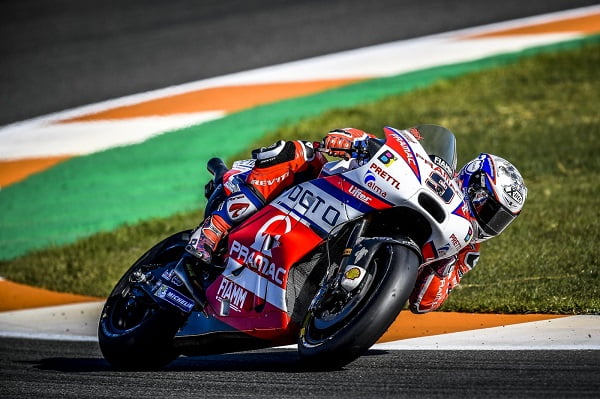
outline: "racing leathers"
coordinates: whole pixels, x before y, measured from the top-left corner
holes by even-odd
[[[327,161],[321,152],[315,150],[313,143],[305,141],[285,141],[281,140],[268,147],[263,147],[252,151],[252,159],[235,163],[233,168],[223,176],[223,185],[226,198],[212,214],[208,215],[203,223],[193,233],[187,246],[186,251],[205,263],[210,264],[214,252],[222,239],[234,225],[241,223],[268,203],[290,185],[316,178]],[[355,142],[374,136],[361,130],[353,128],[331,130],[322,141],[323,149],[327,154],[338,157],[349,157],[347,152]]]
[[[464,275],[475,267],[479,259],[480,243],[471,243],[456,254],[446,258],[439,259],[429,264],[421,266],[419,269],[415,287],[409,298],[409,307],[412,312],[417,314],[426,313],[438,309],[444,302],[452,290],[457,286]]]

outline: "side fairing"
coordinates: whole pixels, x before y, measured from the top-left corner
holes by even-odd
[[[432,228],[432,235],[422,248],[425,263],[457,253],[471,241],[473,234],[470,213],[461,191],[448,171],[448,165],[444,163],[434,164],[436,157],[430,157],[419,143],[419,139],[409,132],[386,127],[386,143],[367,164],[354,172],[358,174],[357,179],[362,179],[368,186],[375,187],[387,201],[396,206],[408,207],[417,211],[428,220]],[[397,221],[401,223],[410,223],[410,221]]]

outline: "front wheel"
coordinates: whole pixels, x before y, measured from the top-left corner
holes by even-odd
[[[183,252],[183,248],[186,242],[186,231],[170,237],[157,245],[140,258],[122,277],[109,296],[104,306],[99,323],[98,334],[100,348],[106,360],[118,369],[154,369],[161,368],[175,359],[178,355],[173,346],[173,337],[184,321],[184,315],[175,310],[162,308],[139,286],[141,276],[179,258]]]
[[[401,245],[393,244],[380,245],[365,268],[367,273],[360,286],[350,293],[345,292],[340,286],[326,292],[305,318],[298,341],[298,349],[302,360],[310,366],[322,368],[337,368],[351,362],[369,349],[385,332],[396,318],[404,306],[414,286],[420,258],[413,250]]]

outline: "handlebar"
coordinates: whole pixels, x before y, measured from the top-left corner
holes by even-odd
[[[355,143],[349,148],[325,148],[322,142],[313,142],[313,148],[318,152],[319,152],[331,155],[332,152],[342,152],[347,154],[353,158],[362,158],[366,155],[370,155],[367,147],[366,140],[364,141],[359,141]]]

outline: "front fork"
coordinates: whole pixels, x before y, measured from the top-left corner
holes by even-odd
[[[354,248],[361,240],[371,221],[370,215],[366,215],[355,224],[349,236],[339,265],[334,268],[329,268],[327,273],[323,278],[321,282],[319,291],[313,299],[308,311],[313,311],[317,309],[323,298],[326,294],[335,292],[338,295],[346,297],[350,296],[352,291],[358,287],[366,274],[365,270],[358,266],[349,264],[350,256]]]

